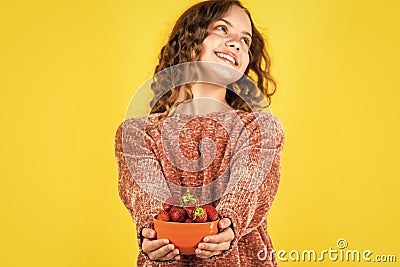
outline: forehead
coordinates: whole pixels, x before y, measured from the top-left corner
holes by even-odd
[[[251,29],[252,31],[251,23],[250,19],[246,12],[241,8],[235,5],[233,5],[229,10],[222,15],[221,19],[223,19],[230,22],[234,28],[236,28],[241,31],[246,31],[250,33],[252,33]]]

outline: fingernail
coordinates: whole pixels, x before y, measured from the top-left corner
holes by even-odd
[[[179,250],[177,249],[175,249],[174,252],[174,254],[179,254]]]
[[[204,242],[208,242],[210,240],[207,238],[208,237],[204,238]]]
[[[197,249],[195,251],[196,254],[201,254],[201,250]]]
[[[153,235],[154,233],[154,231],[152,230],[150,230],[150,235]]]
[[[169,246],[168,244],[168,248],[171,250],[174,250],[174,246],[175,245],[171,244]]]
[[[168,238],[167,240],[166,238],[163,242],[164,244],[168,244],[169,242]]]
[[[176,260],[180,260],[180,256],[179,255],[175,257]]]

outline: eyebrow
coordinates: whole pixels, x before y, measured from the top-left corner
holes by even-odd
[[[233,27],[232,23],[226,20],[221,18],[222,19],[217,20],[220,21],[222,21],[226,23],[228,26]],[[252,36],[249,32],[245,31],[243,31],[240,33],[247,35],[251,38],[252,38]]]

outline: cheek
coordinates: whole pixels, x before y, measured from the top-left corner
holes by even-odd
[[[218,46],[219,38],[213,34],[210,34],[203,40],[202,45],[202,49],[207,50],[211,50],[216,47],[217,44]]]
[[[250,60],[248,53],[247,55],[243,55],[243,63],[244,63],[241,67],[243,72],[246,70],[249,64]]]

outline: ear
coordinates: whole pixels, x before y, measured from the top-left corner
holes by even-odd
[[[195,61],[194,60],[196,56],[196,54],[194,48],[192,48],[191,51],[191,61]]]

